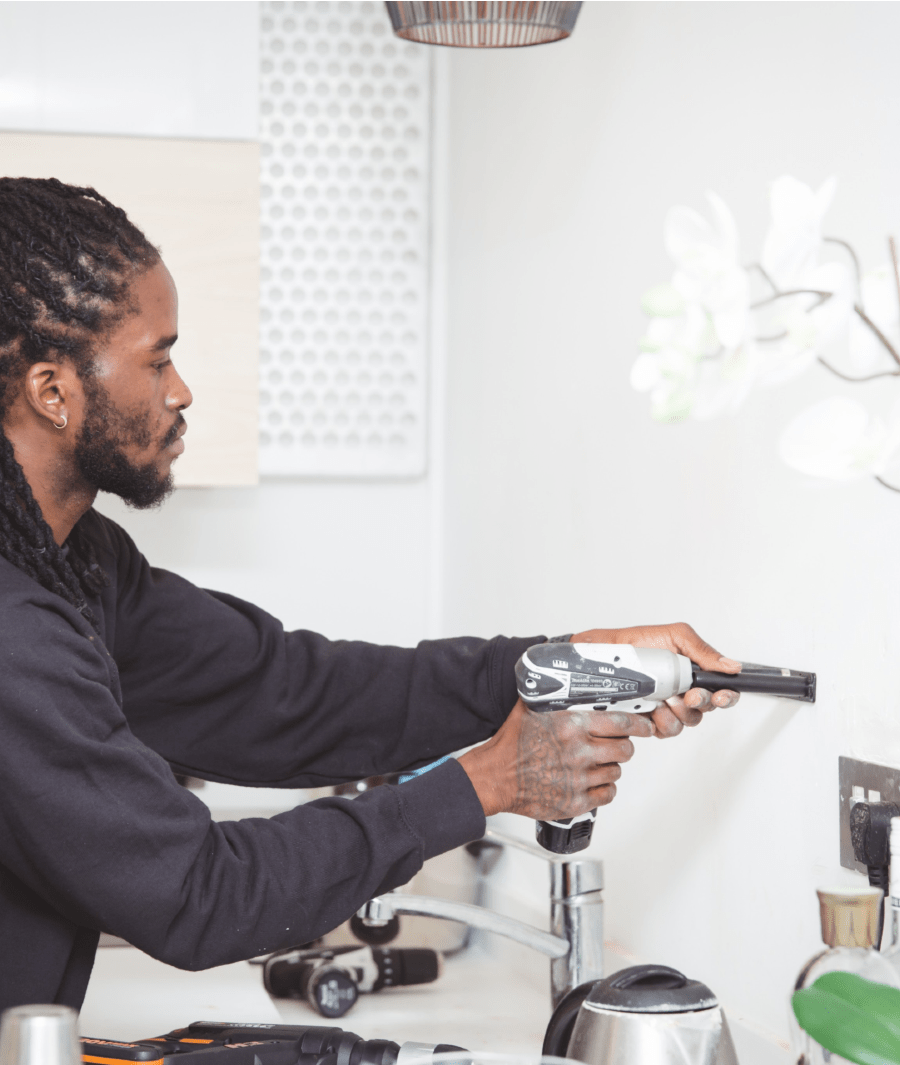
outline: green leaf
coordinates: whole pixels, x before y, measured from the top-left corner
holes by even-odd
[[[674,317],[683,313],[685,305],[684,299],[670,283],[664,283],[655,286],[644,293],[641,302],[642,309],[649,317]]]
[[[885,1023],[893,1027],[900,1039],[900,990],[883,983],[871,981],[853,973],[834,971],[825,974],[816,980],[813,986],[841,998],[845,1001],[862,1009],[874,1013],[882,1018]]]
[[[796,992],[792,998],[793,1010],[800,1026],[823,1047],[859,1065],[900,1065],[900,991],[847,973],[829,973],[820,978],[809,988]]]

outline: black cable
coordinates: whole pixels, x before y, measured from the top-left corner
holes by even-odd
[[[890,838],[891,818],[900,816],[900,808],[897,804],[884,802],[875,803],[857,802],[850,812],[850,829],[855,858],[866,866],[870,886],[881,889],[882,897],[879,912],[875,949],[880,950],[884,929],[885,909],[890,880]]]

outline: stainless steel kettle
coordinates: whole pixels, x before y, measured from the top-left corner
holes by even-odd
[[[710,989],[698,981],[689,979],[676,969],[661,965],[641,965],[622,970],[604,979],[583,984],[564,997],[554,1012],[547,1030],[542,1053],[570,1058],[593,1065],[739,1065],[725,1015]]]

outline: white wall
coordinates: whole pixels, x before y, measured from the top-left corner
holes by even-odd
[[[227,489],[180,489],[159,511],[133,512],[111,496],[99,496],[98,508],[125,526],[152,563],[173,570],[204,587],[223,590],[255,602],[281,619],[290,628],[309,628],[332,637],[411,645],[427,635],[434,623],[430,611],[432,557],[431,488],[428,483],[344,483],[340,482],[266,481],[258,487]]]
[[[898,5],[859,3],[596,3],[586,3],[570,41],[506,54],[456,51],[450,57],[451,114],[446,611],[447,630],[547,632],[685,619],[730,656],[820,672],[820,697],[816,707],[750,698],[673,742],[644,742],[625,773],[614,805],[598,818],[595,849],[606,858],[609,933],[632,956],[672,964],[709,983],[733,1013],[777,1038],[786,1037],[787,995],[800,964],[819,947],[815,886],[839,874],[837,760],[841,753],[900,764],[895,665],[900,625],[898,602],[900,498],[872,484],[837,487],[807,481],[778,464],[776,433],[802,400],[841,390],[815,374],[781,391],[760,395],[732,422],[654,426],[645,397],[630,391],[628,374],[643,327],[640,293],[672,274],[661,242],[664,213],[676,202],[702,208],[707,187],[723,195],[758,252],[767,212],[767,181],[787,172],[816,185],[835,172],[842,182],[828,229],[853,241],[868,266],[885,261],[885,234],[900,231],[900,93],[892,44],[900,30]],[[543,906],[543,879],[515,864],[506,887]]]

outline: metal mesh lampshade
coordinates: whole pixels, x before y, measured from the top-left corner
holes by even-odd
[[[482,48],[519,47],[552,42],[569,36],[573,30],[582,2],[498,2],[494,0],[441,0],[434,2],[386,2],[395,35],[416,42],[439,45]]]

